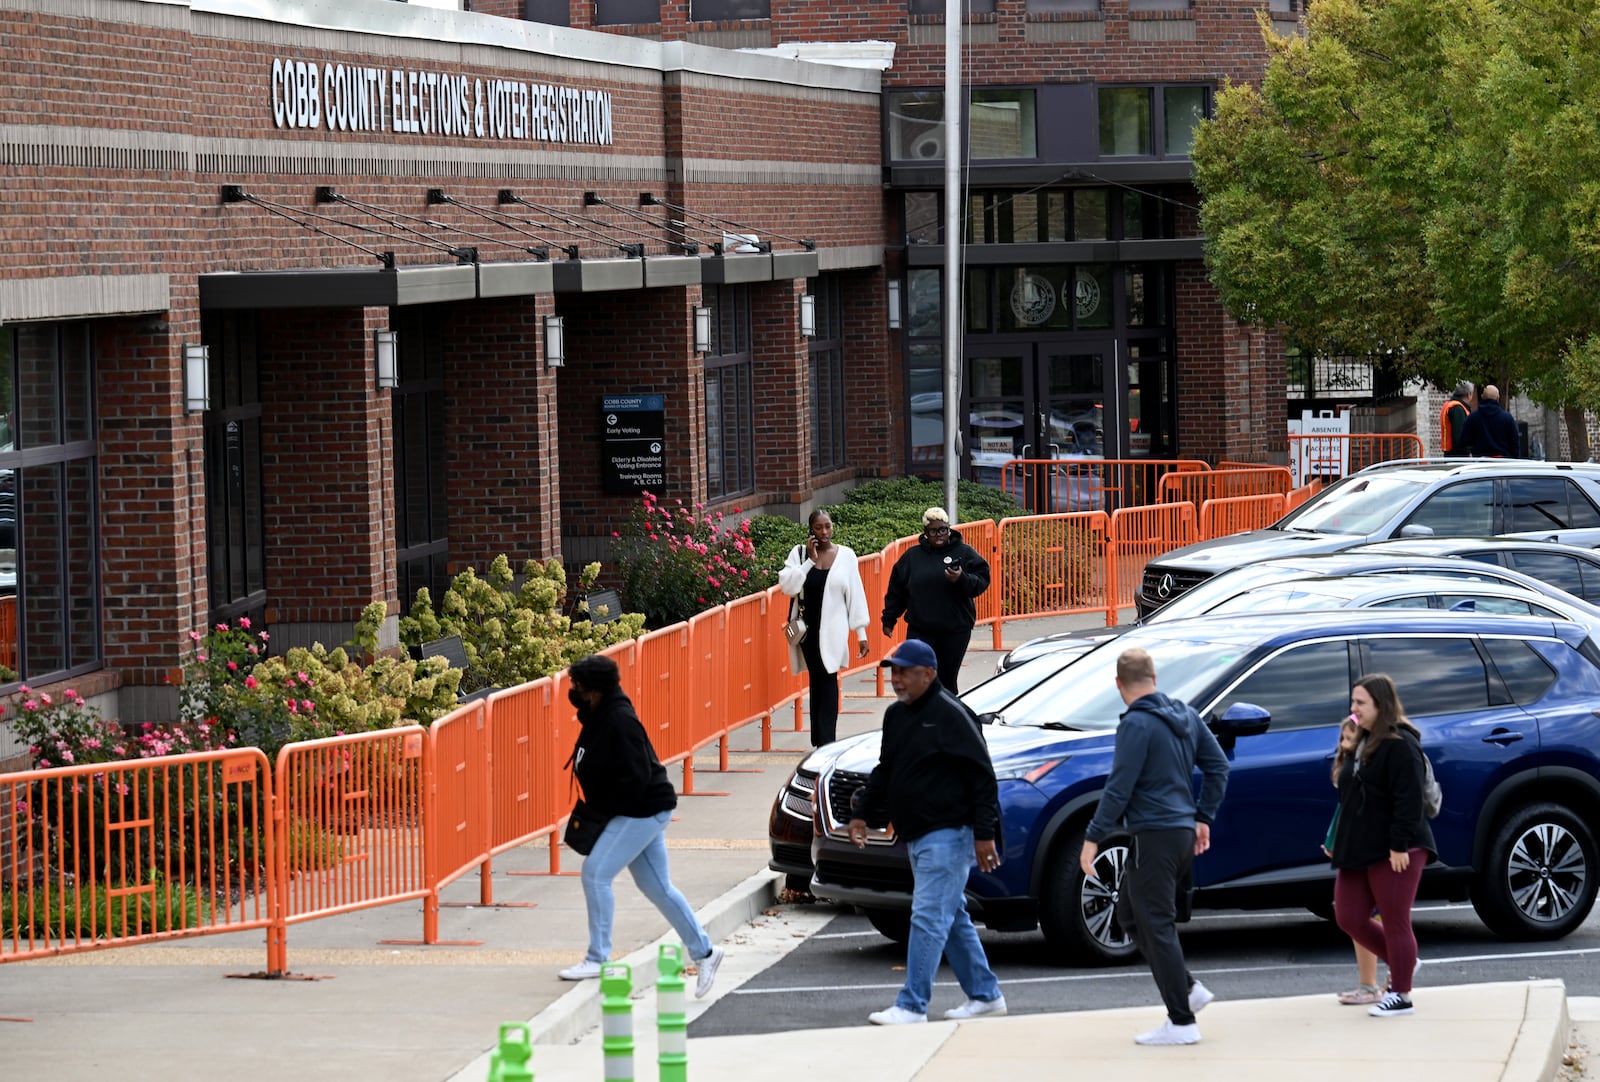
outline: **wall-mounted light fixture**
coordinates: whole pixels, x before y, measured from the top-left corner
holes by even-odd
[[[901,281],[897,278],[889,278],[886,283],[887,289],[887,325],[889,329],[896,330],[901,328]]]
[[[545,334],[545,359],[547,368],[559,368],[565,365],[564,342],[564,317],[549,314],[544,320]]]
[[[387,329],[375,331],[374,339],[376,387],[380,390],[391,390],[397,388],[397,332]]]
[[[191,413],[206,411],[209,407],[209,347],[203,344],[187,345],[183,348],[185,404],[186,410]]]
[[[693,309],[694,327],[694,348],[697,353],[706,353],[710,350],[711,330],[711,309],[706,306],[697,306]]]
[[[800,333],[806,337],[814,337],[816,333],[815,296],[808,293],[799,297],[799,311]]]

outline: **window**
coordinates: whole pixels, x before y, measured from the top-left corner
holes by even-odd
[[[888,114],[889,156],[891,160],[912,161],[935,161],[944,159],[944,94],[938,90],[893,91],[886,95]]]
[[[1104,240],[1108,238],[1108,228],[1109,216],[1108,209],[1109,191],[1102,188],[1090,188],[1073,190],[1072,240]]]
[[[1,682],[71,675],[97,667],[101,661],[97,442],[90,326],[85,323],[39,323],[0,328],[0,608],[11,610],[0,619]]]
[[[210,350],[212,403],[204,418],[209,623],[230,622],[246,615],[264,624],[266,600],[264,503],[258,351],[258,323],[255,313],[208,314],[203,323],[202,336]]]
[[[524,20],[560,26],[570,26],[569,0],[524,0],[523,15]]]
[[[1569,480],[1558,477],[1527,477],[1507,479],[1506,496],[1508,520],[1505,532],[1511,533],[1566,529],[1586,529],[1600,526],[1600,514]]]
[[[445,365],[442,322],[437,308],[417,307],[391,311],[397,327],[398,355],[398,382],[392,398],[397,586],[403,607],[408,612],[418,590],[427,587],[437,606],[448,586],[448,515],[446,497]]]
[[[1514,702],[1527,707],[1541,699],[1555,681],[1557,674],[1532,646],[1522,639],[1484,638],[1482,643]]]
[[[931,15],[943,17],[946,12],[946,0],[909,0],[909,15]],[[989,14],[995,11],[995,0],[963,0],[963,10],[968,14]]]
[[[1368,674],[1385,673],[1393,679],[1398,689],[1403,710],[1411,718],[1486,709],[1490,704],[1488,672],[1473,640],[1466,637],[1385,637],[1363,640],[1364,669]]]
[[[1495,526],[1493,480],[1479,480],[1448,486],[1430,497],[1411,515],[1404,525],[1428,527],[1435,535],[1454,536],[1485,536],[1497,533]]]
[[[750,303],[748,286],[718,287],[709,299],[713,312],[712,343],[705,361],[704,394],[705,409],[707,484],[709,496],[718,499],[753,491],[755,485],[753,436],[754,418],[753,371],[750,332]]]
[[[905,244],[939,244],[942,238],[940,200],[937,192],[909,192],[904,195]]]
[[[1577,558],[1565,555],[1513,551],[1506,553],[1511,567],[1590,602],[1600,602],[1600,568],[1580,562]]]
[[[907,273],[906,330],[907,334],[914,337],[936,337],[942,334],[942,273],[935,269],[912,269]]]
[[[691,0],[690,9],[690,21],[702,21],[758,20],[770,18],[770,0]]]
[[[1099,149],[1102,156],[1152,155],[1154,150],[1151,141],[1151,89],[1147,87],[1101,88],[1098,93],[1099,117]]]
[[[1168,156],[1189,155],[1192,149],[1195,129],[1206,116],[1207,89],[1203,87],[1181,87],[1171,86],[1162,88],[1164,123],[1163,153]]]
[[[1134,264],[1125,268],[1126,320],[1128,327],[1162,327],[1170,324],[1169,291],[1165,264]]]
[[[1031,15],[1038,14],[1077,13],[1081,12],[1092,13],[1100,13],[1100,0],[1026,0],[1026,12]]]
[[[971,156],[974,160],[1029,158],[1036,157],[1035,91],[994,89],[971,91],[968,124],[968,138]]]
[[[645,25],[658,24],[660,20],[660,7],[659,0],[595,0],[595,25]]]
[[[823,473],[843,467],[846,461],[845,420],[845,389],[843,297],[838,275],[829,275],[810,280],[808,287],[815,299],[817,333],[810,341],[811,455],[812,473]]]
[[[1219,714],[1235,703],[1248,703],[1263,708],[1271,714],[1272,732],[1322,727],[1348,713],[1351,676],[1348,645],[1343,640],[1309,644],[1288,649],[1273,656],[1238,683],[1218,701],[1212,711]]]
[[[909,472],[915,475],[942,473],[944,451],[944,439],[942,347],[936,342],[919,342],[911,344],[908,350],[908,371],[910,462]]]

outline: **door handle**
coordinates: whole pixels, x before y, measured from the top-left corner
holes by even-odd
[[[1488,736],[1483,738],[1483,742],[1495,744],[1504,747],[1524,739],[1523,734],[1503,729],[1497,729]]]

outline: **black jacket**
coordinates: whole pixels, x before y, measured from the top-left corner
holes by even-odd
[[[999,818],[997,783],[980,724],[970,709],[936,682],[921,697],[908,704],[892,703],[885,713],[879,761],[865,785],[853,798],[852,813],[876,827],[892,821],[898,834],[908,841],[942,828],[971,826],[976,840],[994,840]]]
[[[937,549],[924,536],[898,559],[891,572],[882,610],[882,622],[891,626],[904,614],[910,627],[933,633],[970,631],[976,624],[976,608],[973,599],[987,590],[990,584],[990,568],[985,559],[975,550],[961,541],[960,534],[952,528],[949,543]],[[962,576],[953,583],[944,574],[947,558],[962,565]]]
[[[601,699],[594,709],[580,708],[577,715],[582,727],[574,749],[572,767],[587,805],[596,813],[609,817],[647,818],[676,807],[677,795],[627,695],[618,688]]]
[[[1388,860],[1390,852],[1404,852],[1417,847],[1428,852],[1432,860],[1438,859],[1434,838],[1423,810],[1423,768],[1421,746],[1414,734],[1403,728],[1399,737],[1381,741],[1365,763],[1359,762],[1359,753],[1350,757],[1342,768],[1339,780],[1339,810],[1331,862],[1335,868],[1363,868]]]
[[[1157,691],[1141,697],[1128,706],[1117,725],[1112,765],[1096,812],[1084,836],[1098,845],[1122,822],[1131,833],[1153,830],[1192,828],[1198,823],[1211,824],[1220,807],[1229,773],[1229,764],[1217,741],[1192,707]],[[1192,778],[1198,764],[1203,778],[1200,798],[1196,800]]]
[[[1462,431],[1462,442],[1477,456],[1515,458],[1520,457],[1520,430],[1514,418],[1493,399],[1481,402],[1467,419]]]

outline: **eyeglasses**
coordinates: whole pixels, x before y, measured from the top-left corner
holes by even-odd
[[[925,532],[931,535],[942,534],[948,534],[951,528],[946,524],[930,524],[925,527]]]

